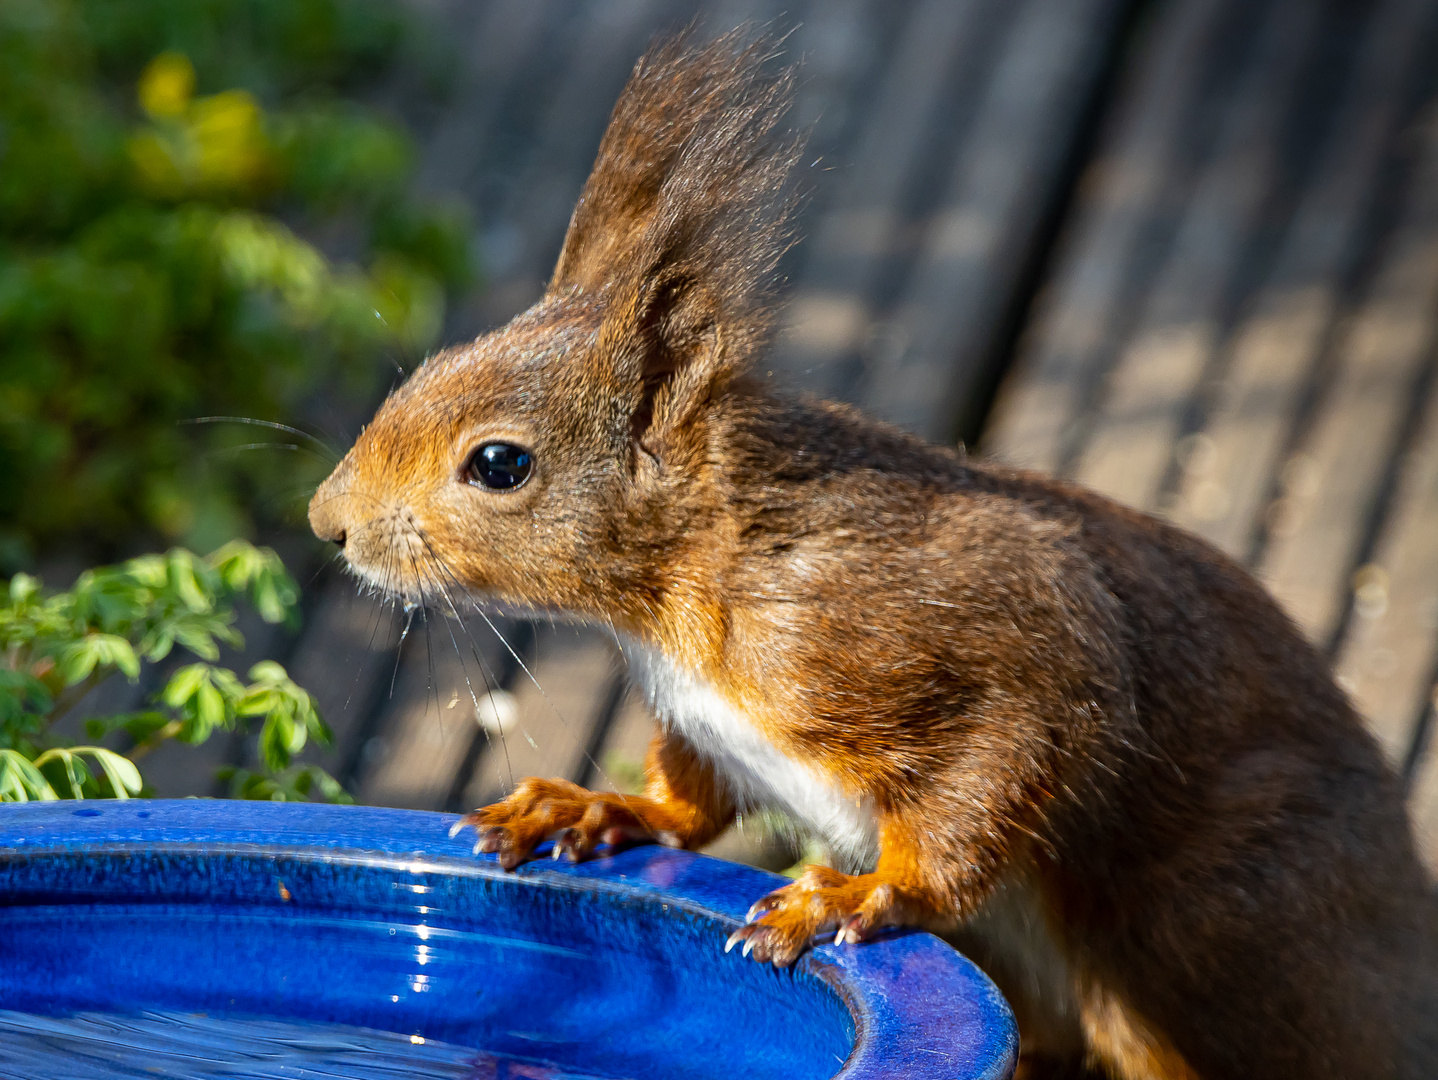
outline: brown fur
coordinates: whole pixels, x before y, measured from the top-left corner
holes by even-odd
[[[388,400],[310,506],[316,534],[341,541],[355,570],[384,589],[449,610],[473,593],[608,623],[709,685],[780,750],[871,808],[879,835],[878,863],[857,876],[819,868],[757,904],[756,920],[738,934],[760,958],[787,965],[819,931],[857,941],[883,925],[921,925],[956,937],[995,976],[1016,1007],[1024,1043],[1023,1076],[1417,1078],[1438,1075],[1438,1010],[1427,883],[1416,860],[1397,782],[1318,655],[1245,571],[1195,537],[1070,485],[964,458],[832,404],[774,396],[744,374],[765,336],[768,286],[784,240],[784,181],[798,144],[774,138],[790,75],[765,76],[766,47],[732,35],[702,49],[671,41],[643,58],[619,102],[545,299],[502,330],[433,358]],[[527,780],[507,802],[471,814],[486,847],[512,867],[551,833],[577,858],[600,844],[647,836],[698,847],[732,821],[737,803],[724,776],[674,729],[662,729],[650,754],[645,798],[596,795],[560,781]],[[532,449],[537,471],[523,488],[499,494],[467,484],[460,470],[474,446],[497,438]]]

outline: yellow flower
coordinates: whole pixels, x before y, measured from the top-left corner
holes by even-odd
[[[161,53],[147,65],[138,83],[139,101],[154,123],[131,134],[126,147],[144,188],[159,197],[174,198],[195,192],[216,193],[245,192],[265,183],[272,169],[272,152],[265,130],[264,114],[255,98],[243,90],[232,90],[194,99],[195,72],[190,60],[180,53]]]
[[[250,94],[241,90],[231,90],[198,100],[190,111],[189,133],[197,152],[198,180],[204,186],[221,190],[245,187],[261,179],[269,161],[269,148],[263,128],[263,116],[258,104]]]
[[[157,119],[179,117],[184,111],[195,89],[195,73],[192,63],[185,55],[175,52],[166,52],[157,56],[146,66],[138,82],[138,95],[141,106],[149,115]]]

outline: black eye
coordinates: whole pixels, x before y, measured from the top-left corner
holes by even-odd
[[[516,445],[501,442],[483,444],[472,453],[462,472],[466,480],[492,490],[503,491],[513,490],[523,485],[531,475],[533,467],[533,457],[530,451]]]

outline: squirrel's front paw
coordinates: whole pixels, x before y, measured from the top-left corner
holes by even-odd
[[[742,943],[743,953],[782,968],[793,963],[817,935],[834,934],[834,943],[860,942],[877,929],[908,923],[908,904],[902,890],[879,874],[848,875],[823,866],[810,865],[793,884],[780,888],[757,901],[748,912],[746,925],[735,931],[726,942],[726,953]]]
[[[500,865],[509,870],[530,857],[535,847],[553,835],[555,839],[553,858],[568,855],[574,862],[589,856],[600,844],[616,848],[636,843],[668,839],[662,834],[656,836],[645,826],[636,811],[645,800],[630,796],[594,792],[565,780],[529,778],[520,782],[509,796],[501,802],[465,814],[451,829],[452,837],[466,827],[474,827],[478,834],[475,852],[497,853]]]

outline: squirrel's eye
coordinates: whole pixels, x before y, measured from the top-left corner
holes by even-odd
[[[531,475],[533,467],[533,455],[526,449],[509,443],[495,442],[481,445],[470,456],[463,470],[464,478],[469,482],[495,491],[506,491],[515,489],[523,485]]]

